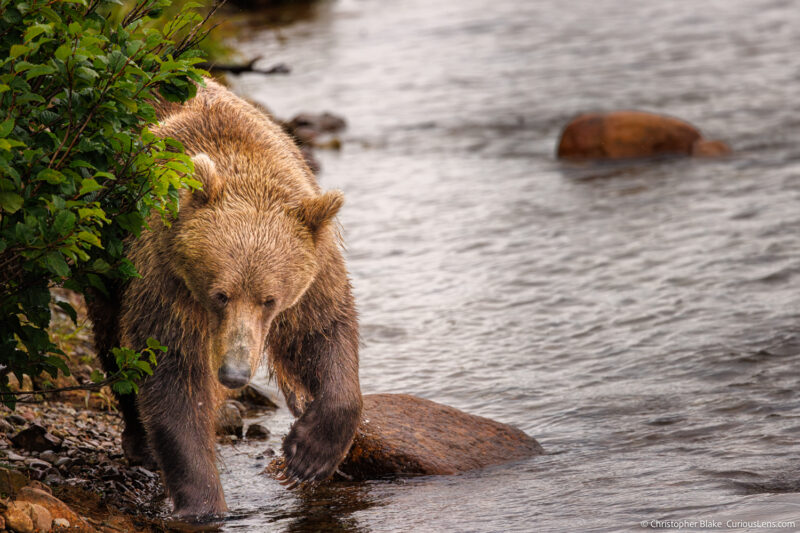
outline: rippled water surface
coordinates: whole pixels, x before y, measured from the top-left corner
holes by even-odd
[[[291,77],[242,76],[233,87],[284,117],[300,111],[335,111],[350,121],[341,152],[321,153],[323,187],[343,189],[348,200],[341,215],[362,323],[361,382],[365,392],[408,392],[514,425],[539,439],[549,455],[466,475],[331,486],[310,496],[289,492],[258,473],[266,461],[257,455],[267,444],[224,448],[223,484],[235,515],[226,530],[457,531],[636,530],[642,520],[796,520],[800,528],[800,275],[800,111],[800,12],[793,1],[539,1],[495,0],[405,1],[342,0],[320,4],[311,18],[280,30],[243,30],[239,44],[246,56],[264,55],[266,64],[283,60],[294,68]],[[672,160],[589,167],[559,163],[553,156],[560,128],[578,111],[638,108],[680,116],[732,145],[737,155],[721,160]],[[276,449],[291,420],[284,411],[265,419],[276,434],[269,444]]]

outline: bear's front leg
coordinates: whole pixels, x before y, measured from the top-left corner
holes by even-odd
[[[285,473],[292,481],[299,482],[323,480],[331,476],[348,451],[360,421],[362,402],[358,376],[358,342],[357,327],[353,320],[336,322],[324,331],[306,335],[301,342],[295,345],[296,355],[302,355],[301,361],[315,363],[306,366],[297,373],[314,398],[294,425],[282,445],[285,459]]]
[[[217,409],[217,399],[215,385],[208,373],[200,365],[179,354],[167,354],[156,368],[154,374],[145,381],[141,388],[138,401],[142,420],[146,428],[150,447],[161,470],[168,494],[174,503],[174,515],[184,518],[201,519],[223,514],[227,509],[215,461],[214,425]]]

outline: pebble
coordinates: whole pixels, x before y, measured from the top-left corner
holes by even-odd
[[[57,518],[53,520],[53,526],[63,528],[69,528],[70,526],[70,521],[64,518]]]
[[[56,453],[51,450],[47,450],[39,454],[39,458],[49,463],[54,464],[57,460],[62,459]]]
[[[28,466],[32,468],[40,469],[45,468],[49,468],[52,466],[48,462],[32,457],[24,459],[24,463]]]
[[[137,466],[132,468],[133,471],[138,472],[142,474],[151,479],[154,479],[158,477],[155,473],[141,466]]]
[[[11,414],[6,417],[6,420],[16,425],[23,425],[27,424],[27,420],[23,417],[19,415],[15,414]]]
[[[22,456],[11,451],[7,451],[6,454],[6,459],[10,461],[23,461],[25,458]]]
[[[5,433],[10,433],[14,431],[14,428],[12,424],[5,419],[4,418],[0,418],[0,432]]]

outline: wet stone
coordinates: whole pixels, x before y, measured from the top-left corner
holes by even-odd
[[[36,469],[47,469],[51,468],[51,464],[47,462],[37,458],[30,457],[24,460],[24,462],[28,467]]]
[[[238,407],[233,402],[227,402],[219,409],[217,421],[216,430],[217,435],[232,435],[238,437],[242,437],[244,424],[242,419],[242,415]]]
[[[0,418],[0,433],[4,433],[6,434],[10,433],[14,431],[14,428],[12,424],[5,419],[4,418]]]
[[[143,475],[150,479],[155,479],[158,477],[157,474],[141,466],[137,466],[132,468],[132,471]]]
[[[44,482],[48,484],[58,484],[63,483],[64,479],[57,471],[50,471],[44,478]]]
[[[428,475],[448,475],[524,459],[542,454],[543,450],[537,441],[516,428],[482,417],[471,415],[451,407],[404,394],[375,394],[364,396],[362,420],[350,451],[339,468],[344,475],[356,480],[374,479],[389,475],[423,474]]]
[[[260,424],[255,423],[249,426],[245,435],[248,440],[267,440],[270,436],[270,432],[267,428]]]
[[[17,414],[12,414],[8,416],[7,415],[6,420],[16,425],[23,425],[27,424],[27,420],[23,417]]]
[[[6,454],[6,459],[10,461],[23,461],[25,458],[22,456],[11,451],[7,451]]]
[[[40,452],[48,450],[57,450],[61,448],[62,441],[48,432],[44,427],[35,424],[21,431],[11,439],[15,447],[30,451]]]
[[[56,453],[51,450],[46,450],[39,455],[40,459],[49,463],[54,464],[60,457]]]
[[[237,400],[241,402],[250,409],[263,410],[270,409],[275,409],[279,406],[274,402],[265,389],[251,383],[244,387],[239,394]]]

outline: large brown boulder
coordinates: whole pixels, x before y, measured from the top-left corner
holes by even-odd
[[[712,157],[730,153],[730,149],[722,141],[711,141],[704,139],[698,129],[686,122],[673,117],[638,111],[614,111],[616,112],[582,114],[572,120],[563,130],[557,150],[558,158],[589,160],[644,158],[662,156],[695,156]]]
[[[31,487],[25,487],[20,490],[17,497],[17,502],[25,502],[42,507],[48,511],[51,519],[60,519],[68,521],[70,525],[70,530],[79,533],[92,533],[96,530],[80,517],[65,503],[47,492]]]
[[[468,414],[454,408],[405,394],[375,394],[364,396],[362,420],[350,451],[339,469],[343,474],[357,480],[371,479],[392,475],[424,474],[429,475],[447,475],[523,459],[544,453],[536,440],[516,428],[485,418]]]

